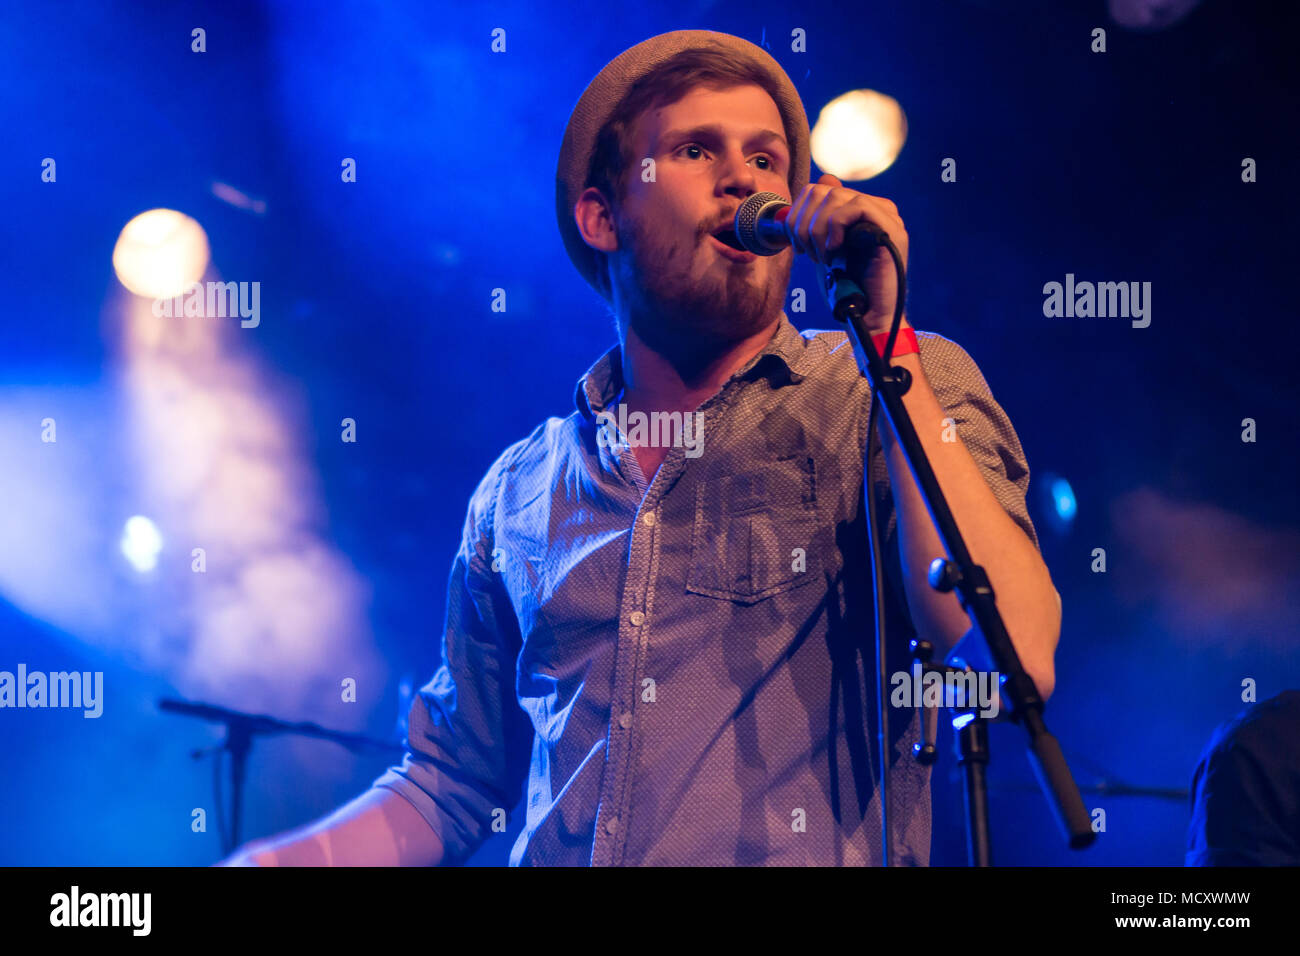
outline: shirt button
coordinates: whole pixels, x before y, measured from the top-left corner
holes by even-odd
[[[609,817],[606,821],[605,826],[606,832],[611,836],[616,833],[619,825],[616,817]]]
[[[626,729],[630,728],[633,722],[633,715],[629,712],[625,712],[620,716],[618,721],[621,728]]]
[[[656,520],[654,512],[648,512],[643,515],[643,523],[649,527],[654,527]]]
[[[639,611],[633,611],[629,618],[632,625],[638,627],[642,625],[645,619],[645,615]]]

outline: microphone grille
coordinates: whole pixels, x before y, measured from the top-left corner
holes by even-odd
[[[751,251],[762,254],[769,255],[781,249],[771,249],[759,236],[757,230],[757,222],[764,217],[764,212],[774,205],[781,206],[790,204],[785,198],[773,192],[765,191],[753,195],[743,201],[736,213],[734,226],[738,241],[742,246]]]

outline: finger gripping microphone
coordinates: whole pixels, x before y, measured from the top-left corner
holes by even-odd
[[[777,193],[766,191],[752,195],[742,203],[735,214],[734,229],[739,244],[745,249],[756,254],[766,256],[776,255],[792,244],[786,221],[792,205]],[[840,253],[872,257],[884,234],[878,227],[868,223],[859,223],[849,229]]]

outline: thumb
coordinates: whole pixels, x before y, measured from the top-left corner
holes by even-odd
[[[829,185],[835,187],[842,187],[842,182],[835,176],[829,173],[823,173],[818,180],[818,184]]]

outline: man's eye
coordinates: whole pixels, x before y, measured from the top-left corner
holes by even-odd
[[[758,167],[765,171],[775,171],[775,162],[772,157],[765,154],[761,154],[755,158],[762,161],[765,165]],[[693,150],[702,155],[704,149],[698,144],[691,143],[680,147],[677,152],[681,153],[688,150]],[[690,158],[700,158],[696,155],[691,155]]]

